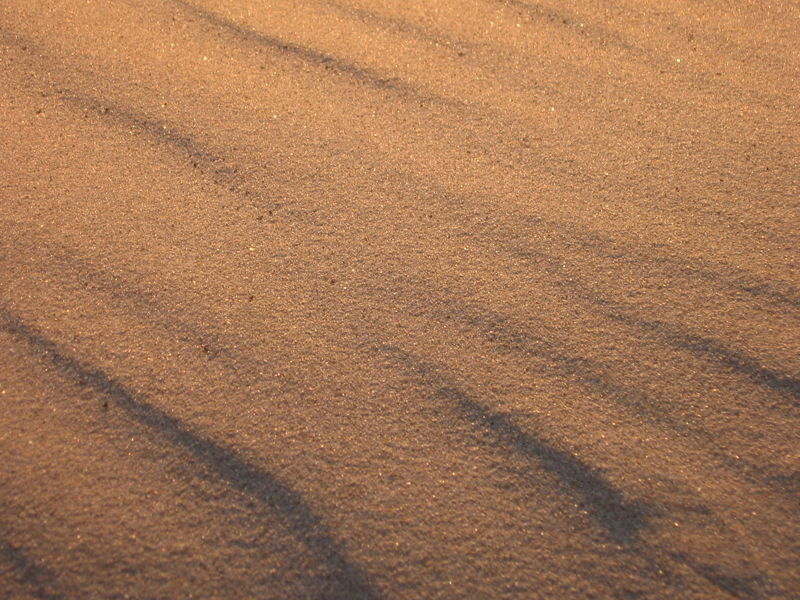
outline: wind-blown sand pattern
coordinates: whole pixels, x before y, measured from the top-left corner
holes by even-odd
[[[0,598],[59,598],[800,598],[800,2],[397,0],[0,0]]]

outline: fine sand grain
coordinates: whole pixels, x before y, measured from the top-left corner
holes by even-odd
[[[800,598],[800,3],[707,0],[0,0],[0,598],[332,598],[353,599],[502,598]]]

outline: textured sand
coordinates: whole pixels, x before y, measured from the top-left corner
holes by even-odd
[[[708,0],[544,0],[0,0],[0,598],[800,598],[800,3]]]

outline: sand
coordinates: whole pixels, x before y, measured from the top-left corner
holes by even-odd
[[[279,0],[0,0],[0,598],[800,598],[800,4],[707,1]]]

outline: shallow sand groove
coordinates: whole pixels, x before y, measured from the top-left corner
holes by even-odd
[[[312,0],[0,1],[0,480],[0,598],[207,598],[800,598],[800,272],[800,5],[730,2]]]

